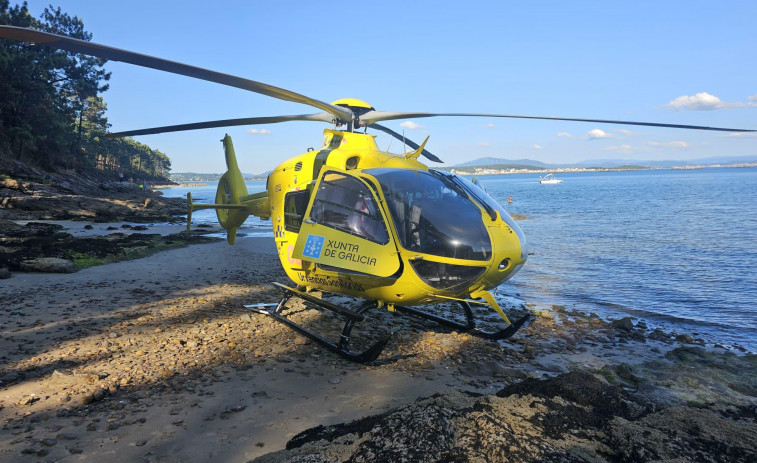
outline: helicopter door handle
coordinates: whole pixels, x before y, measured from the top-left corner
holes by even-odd
[[[304,218],[303,221],[305,223],[310,224],[314,224],[316,223],[312,220],[308,218]]]

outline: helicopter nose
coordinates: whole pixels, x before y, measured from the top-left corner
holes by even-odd
[[[511,216],[505,212],[500,215],[502,219],[509,227],[516,236],[518,241],[518,244],[520,248],[520,259],[523,263],[527,260],[528,254],[528,246],[525,234],[523,232]]]
[[[496,240],[502,247],[498,246],[501,260],[497,264],[496,271],[500,283],[508,280],[518,273],[527,260],[528,254],[528,248],[525,236],[520,228],[509,215],[505,213],[500,215],[508,227],[503,227],[500,235]]]

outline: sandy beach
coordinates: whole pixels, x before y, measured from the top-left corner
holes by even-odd
[[[463,334],[437,332],[438,327],[375,310],[359,336],[396,333],[378,361],[367,366],[347,362],[274,321],[244,308],[244,304],[277,302],[281,295],[270,282],[286,281],[270,238],[241,238],[235,247],[219,242],[168,250],[145,258],[93,267],[70,274],[14,273],[11,279],[0,281],[0,297],[4,300],[0,333],[0,421],[0,461],[135,461],[245,461],[283,449],[292,437],[314,426],[329,426],[400,408],[437,393],[492,394],[521,381],[549,378],[575,370],[592,372],[597,378],[643,392],[646,401],[664,406],[714,402],[754,408],[754,358],[710,348],[707,355],[739,363],[735,370],[718,371],[705,382],[688,365],[665,356],[683,347],[668,334],[645,331],[643,324],[609,323],[589,314],[569,314],[559,307],[527,307],[536,314],[534,320],[509,341],[494,343]],[[296,320],[327,332],[339,327],[317,311],[302,311]],[[273,461],[291,461],[288,453]]]

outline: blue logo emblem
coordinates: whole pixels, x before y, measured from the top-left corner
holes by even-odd
[[[303,250],[303,256],[317,259],[320,258],[322,249],[325,239],[323,236],[313,235],[308,235],[308,237]]]

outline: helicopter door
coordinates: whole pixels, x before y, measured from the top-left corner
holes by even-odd
[[[400,262],[396,246],[387,230],[385,217],[377,202],[374,194],[365,182],[349,174],[333,171],[327,171],[322,174],[304,217],[294,249],[294,258],[382,277],[392,276],[399,268]]]

